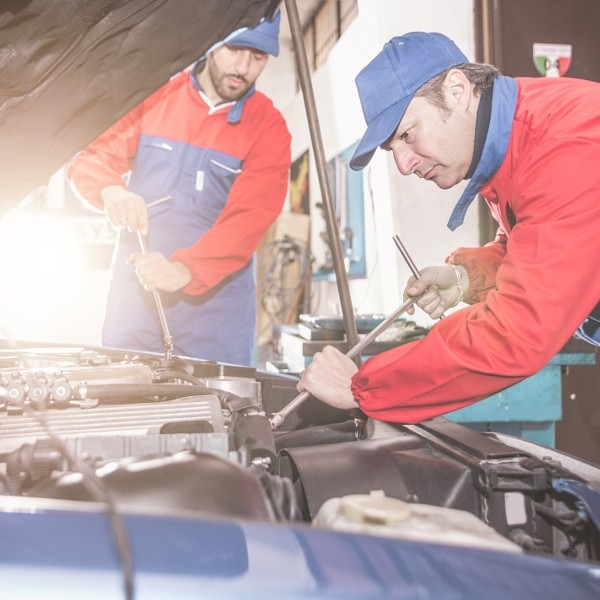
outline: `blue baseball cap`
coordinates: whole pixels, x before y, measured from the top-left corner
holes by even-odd
[[[363,169],[371,159],[376,149],[394,133],[416,91],[429,80],[453,66],[469,62],[467,58],[449,37],[439,33],[412,32],[401,36],[395,37],[385,44],[382,51],[365,67],[360,71],[355,80],[367,128],[350,161],[350,167],[357,171]]]
[[[216,47],[224,44],[234,46],[241,46],[253,48],[277,57],[279,53],[279,33],[281,17],[280,9],[278,10],[271,20],[263,19],[254,28],[245,28],[235,31],[226,38],[211,48],[213,51]]]

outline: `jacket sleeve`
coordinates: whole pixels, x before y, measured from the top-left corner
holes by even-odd
[[[600,239],[597,228],[600,218],[600,171],[598,167],[598,142],[582,137],[549,141],[537,146],[522,159],[510,182],[510,204],[516,220],[505,245],[506,251],[496,272],[494,289],[489,290],[484,301],[455,312],[435,325],[423,340],[407,344],[368,359],[352,379],[352,390],[362,410],[374,418],[398,422],[413,423],[461,408],[508,387],[537,372],[561,349],[599,300],[600,294],[597,259],[600,254]],[[501,250],[496,244],[489,252],[499,253],[489,264],[500,261]]]
[[[201,295],[247,264],[267,230],[282,210],[287,191],[289,170],[291,162],[290,151],[291,138],[284,120],[278,111],[272,110],[249,155],[245,159],[242,172],[235,181],[231,189],[225,206],[214,225],[190,247],[178,249],[170,257],[171,261],[181,261],[192,273],[192,281],[182,290],[188,294]]]
[[[133,109],[93,141],[70,161],[67,170],[67,179],[76,195],[93,209],[103,210],[103,204],[99,194],[102,188],[109,185],[120,185],[125,186],[124,178],[131,169],[131,164],[136,153],[140,134],[141,122],[141,117],[144,111],[144,103]]]
[[[463,299],[466,304],[473,304],[485,300],[488,293],[496,287],[496,274],[505,256],[507,237],[503,229],[499,227],[495,240],[480,248],[459,248],[452,252],[446,259],[446,264],[462,265],[467,271],[469,278],[469,288],[466,292]]]

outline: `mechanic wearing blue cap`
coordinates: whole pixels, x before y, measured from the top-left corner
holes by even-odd
[[[278,56],[280,11],[270,20],[263,19],[256,27],[239,29],[211,47],[194,66],[177,75],[108,130],[72,160],[67,174],[76,192],[96,208],[105,211],[110,222],[121,229],[114,259],[102,339],[104,345],[135,350],[160,352],[163,348],[163,334],[152,294],[147,291],[168,292],[161,295],[167,324],[173,339],[173,354],[241,365],[251,365],[255,338],[256,308],[253,255],[265,232],[281,211],[287,190],[290,161],[290,135],[282,116],[266,96],[255,90],[254,83],[265,68],[269,55]],[[147,234],[148,254],[141,254],[136,231]],[[168,201],[152,204],[155,200],[167,197]]]
[[[447,257],[446,266],[424,268],[420,280],[409,279],[404,297],[422,295],[417,304],[435,319],[462,301],[470,305],[437,322],[425,338],[369,358],[357,372],[356,364],[331,346],[315,356],[297,387],[338,408],[361,408],[365,414],[383,420],[412,423],[456,410],[507,388],[540,370],[564,345],[574,333],[592,344],[600,345],[600,279],[598,275],[600,204],[600,83],[566,78],[514,78],[501,76],[494,66],[471,63],[452,41],[440,33],[414,32],[391,39],[377,56],[357,75],[356,82],[367,128],[349,164],[357,171],[365,167],[379,147],[390,152],[402,175],[414,174],[446,189],[468,180],[447,224],[452,231],[462,224],[466,211],[478,193],[482,195],[499,225],[495,240],[481,248],[459,248]]]

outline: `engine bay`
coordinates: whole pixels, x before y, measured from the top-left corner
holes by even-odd
[[[110,502],[113,507],[129,507],[301,525],[471,547],[482,547],[597,563],[600,556],[599,515],[592,510],[600,483],[600,472],[595,466],[548,448],[505,435],[479,433],[440,417],[417,425],[390,424],[336,410],[311,399],[287,417],[281,429],[274,432],[268,417],[283,408],[296,396],[296,377],[259,371],[255,369],[175,357],[168,361],[158,356],[97,348],[17,345],[13,343],[0,352],[0,484],[3,496],[83,502]]]

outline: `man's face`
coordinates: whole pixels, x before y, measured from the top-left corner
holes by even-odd
[[[207,60],[207,66],[209,81],[204,82],[205,92],[214,102],[235,101],[243,96],[256,80],[267,64],[268,54],[248,47],[222,45],[208,55]]]
[[[385,150],[391,151],[398,169],[404,175],[416,174],[418,177],[433,181],[442,189],[450,188],[464,179],[473,158],[475,123],[475,115],[472,111],[464,110],[450,99],[448,112],[446,113],[423,97],[413,97],[400,123],[392,137],[380,146]]]

